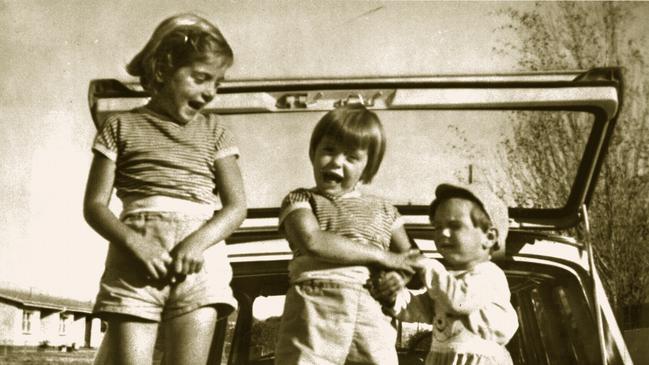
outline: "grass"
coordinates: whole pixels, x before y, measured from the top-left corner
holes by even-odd
[[[92,364],[96,350],[94,349],[82,349],[72,352],[61,352],[55,349],[38,350],[33,348],[14,348],[10,350],[6,349],[0,349],[0,365],[88,365]]]
[[[20,347],[0,346],[0,365],[92,365],[97,349],[87,348],[83,348],[69,352],[61,351],[54,347],[50,347],[45,349],[34,347]],[[153,365],[160,365],[162,358],[162,352],[156,350],[154,354]]]

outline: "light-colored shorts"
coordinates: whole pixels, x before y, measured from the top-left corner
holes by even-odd
[[[189,275],[182,280],[172,284],[169,277],[157,280],[149,277],[143,264],[134,257],[132,253],[125,248],[116,244],[110,243],[104,270],[100,283],[100,288],[93,311],[99,318],[108,314],[123,314],[157,322],[188,313],[204,306],[216,306],[224,303],[229,310],[236,308],[237,303],[232,293],[230,282],[232,278],[232,270],[228,260],[224,241],[207,249],[204,254],[204,264],[201,272]],[[169,250],[205,223],[204,219],[171,212],[143,212],[130,214],[121,219],[125,224],[145,236],[153,238],[163,247]]]
[[[398,361],[395,347],[396,331],[391,324],[391,319],[383,313],[379,304],[362,285],[335,281],[317,279],[300,282],[291,286],[287,294],[277,342],[275,365],[310,364],[318,365],[367,364],[396,365]]]

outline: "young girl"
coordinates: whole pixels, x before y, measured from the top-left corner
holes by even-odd
[[[164,336],[164,361],[171,364],[206,364],[216,320],[227,315],[236,304],[229,285],[232,273],[222,241],[245,220],[246,208],[242,180],[237,162],[238,152],[231,135],[215,116],[201,113],[202,108],[214,98],[218,85],[233,62],[231,49],[219,30],[207,20],[192,14],[181,14],[166,19],[157,27],[148,43],[126,67],[129,73],[140,78],[141,85],[152,94],[148,104],[130,111],[109,116],[93,143],[94,157],[89,175],[84,202],[84,215],[89,225],[110,242],[105,267],[93,312],[108,322],[108,329],[96,360],[99,364],[151,364],[158,330],[174,334]],[[119,220],[107,207],[114,187],[124,205]],[[223,208],[215,212],[219,198]]]
[[[283,201],[279,216],[280,228],[285,234],[295,256],[289,265],[290,287],[286,297],[277,346],[275,363],[279,365],[308,364],[398,364],[395,346],[396,332],[391,325],[389,317],[382,313],[380,304],[371,297],[365,285],[370,276],[370,267],[411,271],[410,262],[406,259],[410,245],[397,209],[383,199],[363,194],[356,188],[359,182],[369,184],[379,168],[385,149],[385,137],[378,116],[361,105],[347,105],[328,112],[317,124],[312,134],[309,152],[316,184],[314,188],[293,190]]]
[[[425,365],[512,365],[512,360],[505,346],[518,328],[517,314],[510,302],[510,292],[505,274],[497,265],[490,261],[492,250],[504,246],[509,224],[507,206],[485,186],[477,184],[462,185],[440,184],[435,191],[436,199],[431,203],[430,220],[434,228],[434,239],[438,249],[446,261],[446,267],[436,260],[420,257],[416,265],[426,289],[423,293],[415,293],[403,288],[402,279],[391,275],[386,275],[383,281],[378,285],[377,296],[384,300],[392,296],[394,304],[389,308],[399,319],[410,322],[424,322],[432,324],[432,336],[431,349],[426,359]]]

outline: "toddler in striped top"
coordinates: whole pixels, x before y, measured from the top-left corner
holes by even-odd
[[[147,105],[111,115],[99,130],[93,145],[94,156],[89,174],[84,201],[84,215],[90,226],[110,243],[94,311],[96,315],[107,321],[108,328],[95,360],[96,364],[151,364],[158,331],[163,335],[165,364],[206,364],[216,322],[225,318],[237,304],[230,287],[232,273],[223,241],[245,220],[246,202],[241,175],[238,165],[238,151],[232,135],[213,114],[203,113],[203,108],[214,98],[218,86],[233,61],[232,50],[218,28],[207,20],[194,14],[179,14],[161,21],[146,45],[127,66],[127,72],[140,78],[141,86],[152,95]],[[119,218],[108,208],[113,189],[122,202],[123,210]]]
[[[280,208],[279,225],[293,251],[294,257],[289,266],[290,287],[286,297],[274,362],[281,365],[302,364],[398,364],[395,347],[396,331],[391,324],[391,319],[382,312],[381,306],[370,294],[366,285],[372,270],[381,268],[413,272],[411,266],[410,243],[397,209],[384,199],[362,193],[356,188],[359,183],[369,183],[377,172],[385,151],[386,139],[378,115],[359,104],[348,104],[326,113],[316,125],[311,137],[309,152],[316,187],[293,190],[285,197]]]

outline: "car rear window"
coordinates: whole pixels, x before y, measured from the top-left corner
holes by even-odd
[[[558,208],[564,206],[576,174],[594,118],[590,113],[576,111],[468,110],[377,110],[378,114],[384,125],[387,137],[387,150],[381,167],[373,182],[362,189],[385,197],[400,205],[428,205],[435,186],[443,181],[481,181],[489,183],[504,197],[510,207],[537,208]],[[311,131],[324,112],[291,112],[230,115],[221,116],[236,136],[241,153],[240,162],[251,208],[278,207],[285,194],[296,187],[312,187],[314,183],[308,152]],[[562,133],[544,133],[551,129]]]

